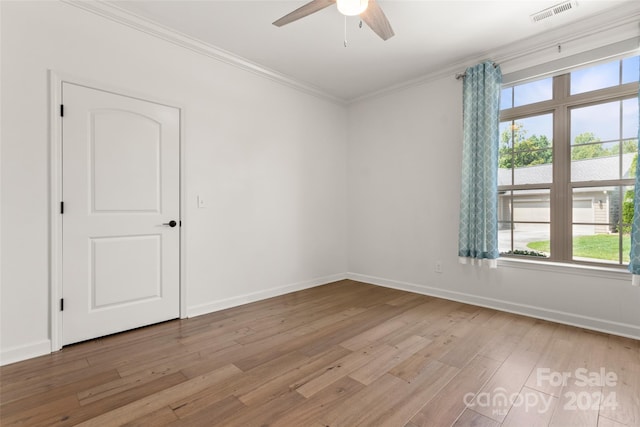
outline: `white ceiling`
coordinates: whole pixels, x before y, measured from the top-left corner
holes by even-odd
[[[640,4],[637,0],[580,0],[577,8],[536,24],[531,21],[530,14],[557,4],[562,0],[429,0],[423,1],[378,0],[397,35],[384,42],[365,25],[359,30],[357,17],[346,18],[348,47],[343,46],[345,20],[333,6],[280,28],[271,25],[273,21],[306,3],[302,1],[235,0],[231,1],[209,0],[188,1],[166,0],[109,1],[111,5],[236,55],[343,100],[352,100],[370,93],[414,79],[524,39],[560,29],[571,23],[624,6],[638,9]]]

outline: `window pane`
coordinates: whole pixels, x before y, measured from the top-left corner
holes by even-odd
[[[638,134],[638,122],[639,118],[638,107],[638,98],[632,98],[622,101],[623,117],[623,121],[622,138],[631,138],[636,139]]]
[[[550,189],[541,189],[539,190],[517,190],[513,191],[512,202],[512,215],[515,222],[550,222]]]
[[[501,122],[500,127],[499,177],[499,185],[543,183],[550,183],[552,179],[552,161],[553,157],[552,150],[553,118],[552,114],[544,114],[511,121]]]
[[[637,132],[638,114],[637,100],[633,99],[604,103],[571,110],[571,136],[572,140],[571,157],[571,175],[572,181],[585,181],[627,178],[632,177],[633,160],[637,152],[637,141],[629,139],[621,140],[621,134],[631,134],[634,127]],[[610,141],[601,143],[599,141]]]
[[[511,205],[511,201],[512,191],[498,191],[498,222],[509,222],[512,220]],[[500,229],[510,228],[511,226],[509,224],[505,225],[504,224],[500,226]]]
[[[623,154],[634,153],[634,154],[638,152],[638,149],[637,138],[633,138],[635,139],[627,139],[622,141],[622,150]]]
[[[639,81],[640,67],[640,56],[634,56],[636,57],[627,58],[622,61],[622,84]]]
[[[526,255],[545,257],[549,257],[551,253],[550,246],[550,228],[549,224],[515,223],[513,233],[513,247],[516,255],[518,251],[527,251]]]
[[[630,224],[632,220],[634,207],[633,203],[634,193],[632,185],[625,187],[604,187],[574,188],[573,193],[573,259],[576,260],[619,264],[628,262]]]
[[[575,225],[579,223],[588,225],[575,226],[574,231],[575,236],[576,230],[582,234],[605,233],[616,232],[620,221],[621,206],[620,187],[588,187],[586,188],[573,188],[573,198],[572,221]]]
[[[546,149],[548,150],[520,151],[515,153],[513,162],[519,166],[513,169],[514,184],[532,184],[551,183],[553,178],[552,169],[552,149]]]
[[[498,220],[499,252],[502,254],[507,254],[512,253],[512,247],[511,243],[512,235],[512,231],[511,199],[512,191],[498,191]]]
[[[590,227],[592,228],[586,231],[585,226],[574,226],[573,231],[572,247],[573,251],[573,259],[577,261],[585,261],[602,263],[621,264],[628,264],[629,260],[630,239],[629,234],[625,233],[621,235],[617,233],[599,233],[596,226]]]
[[[620,219],[621,227],[624,233],[629,234],[631,230],[631,226],[633,221],[634,211],[634,194],[635,196],[634,186],[624,186],[621,193],[622,201],[621,206],[622,212],[620,215]]]
[[[499,223],[499,251],[501,255],[513,254],[511,242],[512,235],[510,227],[510,223],[506,224]]]
[[[499,155],[498,184],[499,186],[512,185],[512,167],[513,161],[512,150],[514,125],[513,121],[500,122],[499,128],[500,136],[500,144]]]
[[[573,146],[571,150],[572,161],[571,162],[571,180],[574,182],[591,181],[596,181],[608,179],[620,179],[620,164],[619,143],[597,143],[595,144],[585,144]],[[623,156],[623,166],[627,168],[623,173],[627,173],[632,161],[634,154],[630,153]]]
[[[620,61],[617,60],[612,62],[601,64],[572,72],[570,78],[570,94],[572,95],[609,87],[620,85]]]
[[[498,186],[504,186],[513,184],[512,179],[512,170],[510,166],[501,166],[504,165],[512,165],[512,158],[511,154],[504,154],[500,153],[499,163],[500,165],[498,171]]]
[[[514,106],[520,106],[552,99],[552,88],[553,82],[552,78],[548,78],[540,80],[515,86],[513,88]]]
[[[502,89],[500,99],[500,110],[511,108],[513,107],[513,101],[512,96],[513,92],[513,88],[505,88],[507,89]]]
[[[515,128],[515,125],[513,121],[504,121],[500,123],[499,127],[500,137],[500,147],[511,147],[513,142],[513,136]]]
[[[499,231],[499,250],[501,255],[512,255],[527,256],[535,258],[546,258],[550,257],[550,237],[548,224],[525,224],[519,223],[514,225],[515,228],[512,230],[506,227],[501,227]]]
[[[616,140],[620,139],[620,101],[615,101],[581,108],[575,108],[571,110],[571,138],[572,144],[579,144],[587,142],[592,142]]]
[[[519,141],[535,138],[542,140],[546,139],[549,148],[552,144],[553,128],[553,114],[544,114],[542,115],[532,116],[514,121],[516,125],[520,125],[522,134]],[[530,148],[546,148],[547,144],[542,144],[542,145]],[[516,144],[517,149],[517,143],[519,139],[514,137]]]
[[[498,204],[499,230],[499,249],[501,254],[508,255],[516,255],[538,257],[548,257],[550,253],[550,228],[548,223],[550,215],[549,194],[549,189],[542,189],[538,190],[526,190],[504,191],[499,193]],[[534,222],[547,222],[538,224]]]
[[[572,161],[593,159],[602,157],[619,156],[619,143],[613,142],[608,142],[606,143],[583,143],[576,145],[572,145],[571,150],[571,157]],[[584,140],[588,142],[588,139]],[[617,179],[617,172],[616,177]]]

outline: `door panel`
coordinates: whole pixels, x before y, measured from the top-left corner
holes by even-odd
[[[179,317],[179,253],[180,227],[163,226],[171,220],[179,221],[179,109],[65,82],[61,85],[65,114],[62,122],[63,168],[63,197],[65,209],[62,219],[63,297],[65,301],[62,323],[64,345]]]
[[[123,305],[148,299],[162,298],[161,268],[162,262],[161,235],[92,238],[90,259],[91,265],[90,276],[92,280],[90,289],[92,305],[91,311],[107,307],[113,308],[118,305]]]
[[[92,199],[94,212],[112,212],[116,211],[133,212],[158,212],[160,207],[160,174],[161,124],[147,117],[124,111],[97,111],[91,113],[90,121],[91,125],[90,133],[92,138]]]

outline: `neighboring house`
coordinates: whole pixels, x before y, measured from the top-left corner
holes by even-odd
[[[609,190],[604,187],[599,186],[588,188],[579,188],[575,190],[576,196],[573,202],[573,223],[586,223],[590,225],[575,225],[574,234],[598,234],[609,233],[616,230],[609,224],[616,223],[619,219],[620,211],[619,192]],[[525,222],[550,222],[550,205],[549,190],[544,189],[539,190],[517,190],[513,192],[513,202],[507,192],[499,192],[499,204],[500,220],[510,221],[511,203],[513,203],[513,214],[517,229],[524,230],[531,227]],[[618,156],[610,156],[591,159],[572,161],[572,181],[577,182],[617,179],[617,173],[619,162]],[[513,169],[514,183],[548,183],[552,181],[552,164],[545,164]],[[635,153],[627,153],[622,155],[622,178],[629,178]],[[511,185],[511,169],[500,168],[498,174],[499,185]],[[507,224],[501,222],[501,229],[509,228]]]

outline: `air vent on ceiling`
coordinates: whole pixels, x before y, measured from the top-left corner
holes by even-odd
[[[569,11],[575,9],[578,5],[576,0],[568,0],[538,12],[531,15],[531,20],[534,22],[539,22],[546,19],[550,18],[558,14]]]

